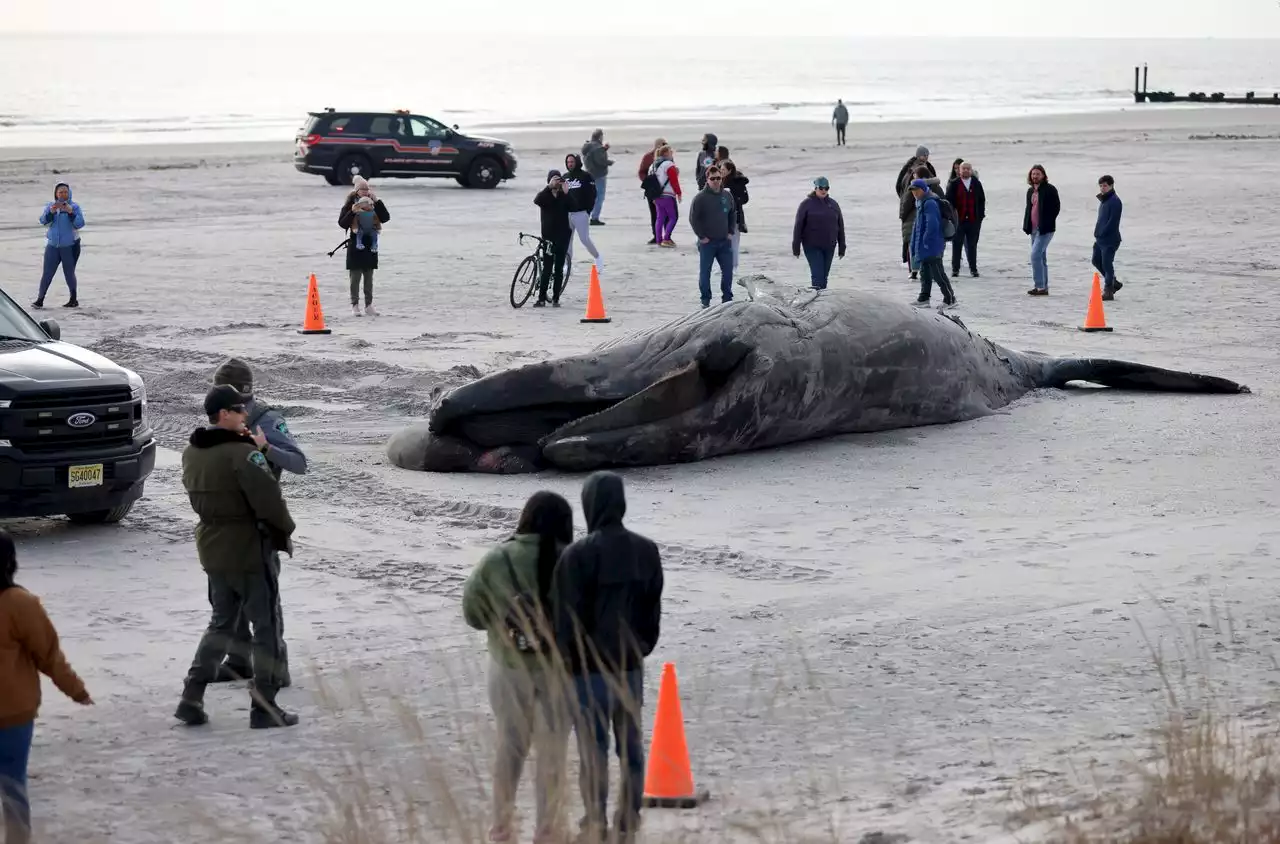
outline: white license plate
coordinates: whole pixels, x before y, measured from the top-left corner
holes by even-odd
[[[71,465],[68,470],[68,488],[80,488],[102,486],[104,477],[103,464]]]

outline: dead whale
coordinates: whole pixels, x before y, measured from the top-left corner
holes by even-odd
[[[603,345],[586,354],[541,362],[483,377],[448,394],[431,412],[428,422],[398,432],[388,443],[387,456],[398,467],[426,471],[531,472],[546,468],[585,471],[610,466],[638,466],[686,462],[835,435],[956,422],[986,415],[1037,388],[1060,388],[1075,380],[1126,390],[1222,394],[1248,393],[1249,388],[1225,379],[1115,360],[1056,357],[1007,349],[969,331],[959,319],[862,292],[827,291],[786,300],[763,295],[752,288],[753,300],[730,302]]]

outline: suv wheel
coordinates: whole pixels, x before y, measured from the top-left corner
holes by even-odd
[[[356,174],[368,180],[372,175],[372,166],[369,160],[363,155],[354,154],[346,156],[339,160],[335,168],[335,172],[342,185],[352,185]]]
[[[487,157],[476,158],[469,170],[467,176],[468,186],[476,188],[487,189],[495,188],[500,182],[503,175],[500,166],[494,159]]]
[[[342,184],[341,179],[341,175],[335,170],[324,173],[324,178],[327,183],[334,186],[338,186]]]
[[[135,502],[131,502],[109,509],[67,514],[67,518],[74,524],[81,525],[93,525],[117,523],[127,516],[132,509]]]
[[[456,176],[455,179],[457,183],[461,186],[465,188],[470,186],[468,179],[464,176]]]

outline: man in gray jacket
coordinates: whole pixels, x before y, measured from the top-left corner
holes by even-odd
[[[267,443],[265,455],[269,468],[278,481],[284,470],[299,475],[306,474],[308,466],[307,458],[297,443],[280,413],[253,396],[253,379],[250,367],[240,359],[232,357],[225,361],[214,373],[214,385],[230,384],[241,394],[246,410],[246,429],[252,433],[261,432]],[[225,682],[253,677],[250,662],[251,638],[248,619],[243,616],[237,622],[234,639],[225,660],[219,668],[214,682]],[[282,610],[277,606],[278,627],[281,639],[279,643],[281,658],[280,678],[282,687],[291,685],[286,646],[283,640]],[[279,558],[277,554],[273,562],[277,579],[280,572]]]
[[[699,283],[702,307],[709,308],[711,299],[710,275],[713,263],[718,263],[721,270],[721,286],[722,302],[732,301],[733,254],[732,237],[736,230],[736,207],[731,193],[723,188],[723,173],[713,164],[705,173],[705,188],[698,193],[692,203],[689,216],[692,229],[697,237],[700,262]]]
[[[590,216],[590,225],[604,225],[600,218],[606,191],[606,182],[609,168],[616,162],[608,157],[609,144],[603,142],[603,129],[596,128],[593,132],[590,140],[583,145],[582,152],[583,167],[594,180],[596,188],[596,197]]]

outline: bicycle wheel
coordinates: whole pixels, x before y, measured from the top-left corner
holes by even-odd
[[[539,280],[541,268],[536,254],[525,257],[518,266],[513,277],[510,292],[510,300],[513,308],[520,308],[530,298],[537,286]]]

